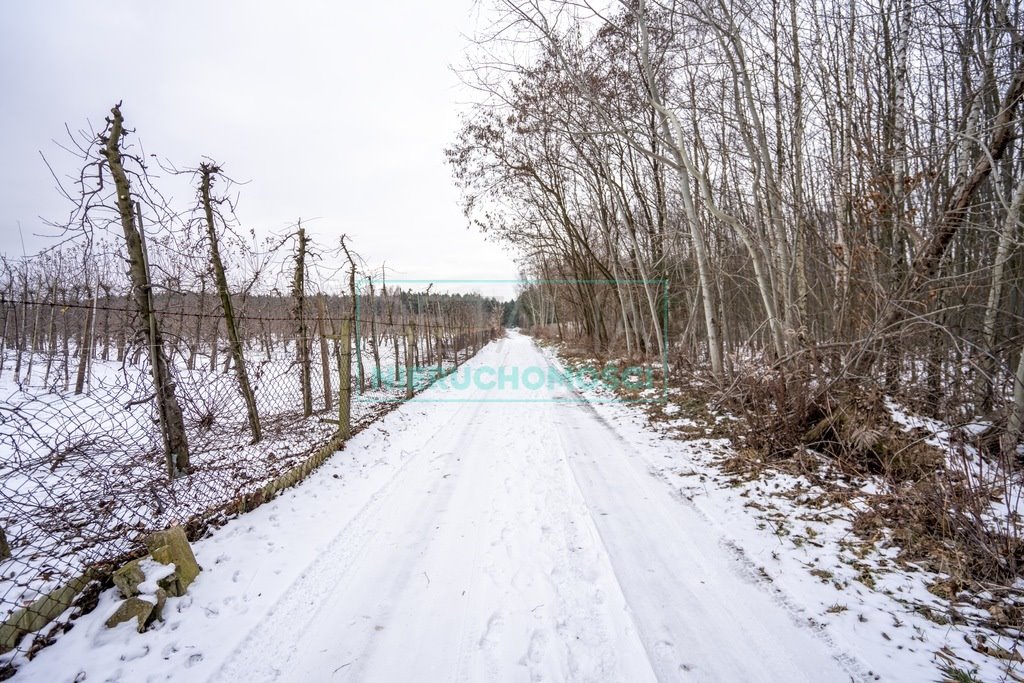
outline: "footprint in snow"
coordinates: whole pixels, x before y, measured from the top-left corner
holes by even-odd
[[[486,628],[478,643],[480,648],[486,648],[490,649],[494,647],[494,641],[492,637],[501,627],[503,623],[501,613],[496,611],[492,614],[488,620]]]
[[[536,665],[543,661],[547,643],[547,637],[541,630],[534,630],[531,636],[526,655],[522,664],[530,663]]]
[[[670,641],[664,640],[660,640],[655,643],[653,650],[660,657],[667,657],[674,652],[673,643]]]
[[[130,661],[144,657],[149,654],[150,650],[149,645],[142,645],[142,647],[130,649],[121,656],[122,661]]]

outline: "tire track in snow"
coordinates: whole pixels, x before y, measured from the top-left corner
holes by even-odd
[[[564,649],[566,680],[654,680],[654,672],[645,656],[638,632],[629,614],[628,605],[615,576],[610,558],[590,515],[582,492],[576,483],[567,458],[567,452],[552,410],[552,404],[547,404],[544,411],[542,447],[537,450],[544,457],[541,463],[528,461],[527,471],[543,474],[534,478],[537,496],[557,529],[552,528],[543,536],[550,569],[548,577],[559,600],[559,610],[553,614],[555,633],[539,632],[531,639],[530,654],[533,659],[547,644],[548,639],[555,637]]]
[[[375,521],[406,480],[414,476],[415,466],[422,466],[424,449],[414,452],[402,462],[393,474],[343,527],[303,573],[284,593],[267,614],[266,620],[292,624],[312,621],[327,606],[325,601],[317,599],[328,591],[330,580],[344,578],[361,558],[376,535]],[[232,681],[247,677],[263,680],[273,680],[285,673],[283,667],[277,664],[289,661],[294,643],[268,632],[260,631],[249,633],[212,680]],[[475,414],[479,413],[479,404],[466,403],[458,405],[450,421],[444,422],[423,440],[424,447],[449,434],[451,422],[456,422],[463,413],[471,410]],[[454,451],[449,450],[446,455],[454,457]],[[412,409],[415,405],[415,400],[407,405]]]
[[[650,659],[660,680],[691,678],[715,680],[829,680],[870,679],[868,671],[856,658],[837,649],[827,634],[809,628],[777,590],[769,591],[751,576],[749,567],[722,536],[723,532],[692,505],[679,506],[677,495],[633,456],[636,449],[576,391],[581,403],[563,403],[561,438],[574,479],[585,499],[594,503],[587,507],[612,561],[618,581],[632,607]],[[704,578],[682,580],[688,567]],[[728,650],[731,642],[744,649],[739,656]],[[660,539],[657,543],[637,544],[635,538]],[[676,604],[657,604],[654,594]],[[797,643],[809,641],[795,648],[784,643],[787,638]]]

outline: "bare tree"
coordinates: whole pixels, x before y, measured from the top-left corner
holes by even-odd
[[[120,104],[111,109],[112,116],[107,119],[107,129],[99,137],[102,154],[114,184],[117,210],[124,236],[129,268],[128,273],[131,284],[131,297],[141,320],[141,332],[149,349],[157,405],[165,444],[169,475],[174,477],[188,471],[190,465],[188,441],[182,412],[175,393],[175,384],[170,372],[164,342],[153,306],[152,289],[144,241],[139,223],[141,219],[141,203],[132,204],[132,189],[124,164],[120,141],[126,135]]]
[[[262,437],[259,417],[254,393],[250,384],[242,340],[238,331],[237,322],[223,262],[220,253],[218,234],[215,221],[214,200],[211,195],[211,188],[214,177],[220,173],[220,167],[210,163],[202,163],[199,168],[200,180],[200,196],[210,248],[210,261],[217,289],[221,302],[222,313],[226,327],[229,353],[233,361],[239,390],[245,402],[253,442],[259,442]]]

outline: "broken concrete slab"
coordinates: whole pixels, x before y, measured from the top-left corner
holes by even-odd
[[[135,619],[137,631],[142,634],[152,622],[162,617],[162,612],[167,596],[163,590],[158,590],[155,595],[130,597],[121,602],[116,611],[106,620],[105,625],[110,629],[122,623]]]
[[[81,575],[64,585],[36,599],[30,604],[15,611],[0,627],[0,653],[4,653],[16,647],[21,638],[30,633],[36,632],[51,622],[72,605],[75,598],[91,580],[91,576],[88,572]]]
[[[175,571],[170,575],[159,580],[158,585],[170,595],[177,597],[184,595],[188,587],[195,579],[201,571],[182,527],[176,526],[165,530],[153,533],[145,539],[145,543],[155,561],[164,564],[175,566]]]
[[[140,558],[127,563],[115,571],[112,576],[112,580],[124,598],[132,598],[140,594],[139,585],[146,581],[146,576],[144,570],[140,565],[141,561]]]

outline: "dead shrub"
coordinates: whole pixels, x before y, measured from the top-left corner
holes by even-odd
[[[990,626],[996,628],[1024,626],[1020,605],[1002,600],[1018,592],[1013,587],[1024,567],[1024,539],[1015,527],[1003,527],[995,523],[988,511],[994,493],[987,487],[980,487],[952,470],[944,470],[874,497],[869,508],[854,517],[853,529],[860,537],[871,539],[887,538],[902,550],[899,558],[945,577],[931,587],[932,592],[947,600],[968,600],[1000,616]]]
[[[894,421],[879,387],[871,383],[850,381],[828,383],[806,371],[784,372],[777,369],[753,368],[742,373],[726,396],[730,409],[743,418],[748,428],[744,441],[757,455],[748,450],[727,465],[733,470],[757,474],[767,463],[794,473],[809,474],[811,481],[829,489],[828,476],[878,477],[883,492],[867,497],[867,508],[856,512],[852,530],[865,540],[891,542],[901,548],[901,559],[947,577],[934,589],[981,606],[994,616],[984,624],[995,629],[1024,627],[1024,595],[1013,586],[1024,573],[1024,534],[1014,508],[1021,493],[1020,474],[1012,462],[985,455],[993,450],[953,440],[947,453],[926,442],[932,435],[922,428],[908,429]],[[823,457],[836,468],[817,468],[825,473],[824,480],[803,463],[810,451]],[[975,440],[988,438],[984,431]]]
[[[829,384],[803,371],[783,371],[775,369],[742,373],[729,397],[730,408],[743,416],[749,427],[748,444],[775,458],[788,458],[809,448],[828,457],[850,472],[858,474],[880,474],[894,481],[914,481],[933,473],[941,467],[942,454],[925,442],[926,433],[906,431],[893,420],[877,387],[850,382]]]

